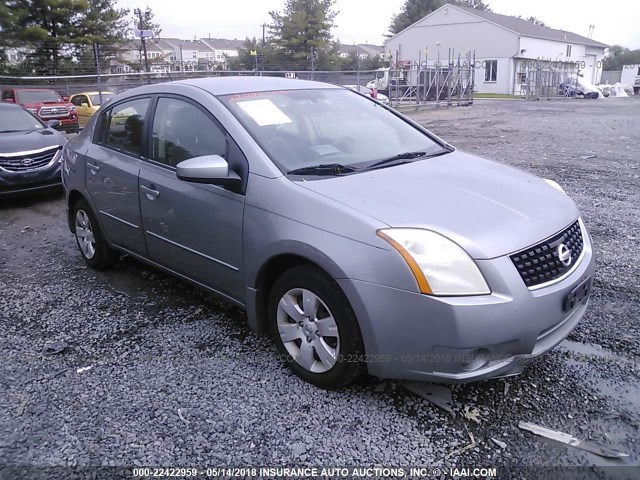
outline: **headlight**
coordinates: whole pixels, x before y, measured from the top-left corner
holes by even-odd
[[[38,110],[35,108],[27,108],[27,110],[35,115],[37,115]]]
[[[562,187],[556,182],[552,180],[548,179],[544,178],[546,179],[543,179],[547,184],[554,188],[563,193],[566,193]]]
[[[476,264],[466,252],[458,245],[444,236],[430,230],[407,228],[380,229],[377,234],[392,245],[397,250],[407,263],[415,277],[421,293],[446,296],[479,295],[490,294],[490,290],[482,274]]]
[[[68,106],[69,111],[71,112],[75,112],[76,110],[76,106],[74,105],[70,106]]]

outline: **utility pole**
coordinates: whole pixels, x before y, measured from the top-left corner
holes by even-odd
[[[310,50],[311,56],[311,80],[314,80],[315,66],[315,56],[316,54],[315,49],[312,45],[311,48],[311,52]]]
[[[183,52],[183,48],[182,43],[179,44],[180,56],[180,69],[182,73],[182,77],[185,77],[184,68]]]
[[[139,20],[139,24],[140,36],[143,48],[144,58],[145,72],[149,72],[148,64],[146,44],[145,37],[143,34],[143,16],[142,18],[143,12],[138,8],[134,9],[134,14],[138,16]],[[148,14],[150,10],[148,9],[143,13]]]
[[[358,93],[360,90],[360,63],[359,46],[356,46],[357,62],[357,77],[356,79]]]
[[[95,59],[95,63],[97,76],[97,80],[98,90],[100,105],[102,105],[103,101],[102,94],[101,73],[100,50],[98,43],[94,43],[93,46]]]
[[[262,26],[262,46],[265,46],[266,42],[266,34],[265,36],[266,23],[263,23]]]

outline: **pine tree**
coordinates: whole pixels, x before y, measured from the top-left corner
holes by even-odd
[[[106,50],[119,44],[127,33],[124,18],[129,11],[115,8],[115,0],[5,0],[0,7],[0,44],[4,47],[16,47],[32,51],[29,55],[35,73],[55,75],[62,72],[68,72],[78,67],[78,59],[87,56],[88,47],[96,43],[104,45]]]
[[[336,0],[287,0],[282,14],[277,11],[270,12],[272,23],[269,27],[272,42],[280,50],[283,61],[287,63],[286,68],[300,70],[310,70],[313,63],[317,69],[336,69],[339,63],[337,45],[331,34],[336,14],[332,9]]]

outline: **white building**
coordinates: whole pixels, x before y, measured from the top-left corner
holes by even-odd
[[[224,69],[228,69],[228,58],[239,56],[239,49],[243,47],[243,42],[236,39],[232,40],[212,38],[202,38],[199,40],[213,52],[213,60],[216,65],[221,65]]]
[[[364,44],[344,45],[341,44],[339,48],[339,56],[343,58],[347,57],[351,54],[355,54],[362,59],[371,58],[378,56],[382,56],[384,52],[384,47],[375,45],[368,44]]]
[[[521,94],[538,70],[539,78],[556,79],[558,84],[567,73],[577,73],[589,82],[598,83],[601,75],[606,44],[569,32],[544,27],[522,19],[450,4],[446,4],[389,39],[385,45],[385,50],[391,57],[407,63],[427,60],[429,64],[438,60],[446,64],[452,51],[456,62],[459,54],[475,51],[475,91],[482,93],[511,94]]]

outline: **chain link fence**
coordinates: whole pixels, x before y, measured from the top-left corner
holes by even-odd
[[[23,87],[52,89],[64,96],[82,92],[106,92],[119,93],[135,87],[150,84],[161,83],[185,79],[230,76],[267,76],[293,78],[318,81],[338,85],[364,85],[375,78],[376,71],[272,71],[264,72],[223,70],[225,71],[159,72],[94,75],[35,76],[18,76],[0,75],[0,87],[3,91],[9,88]]]

